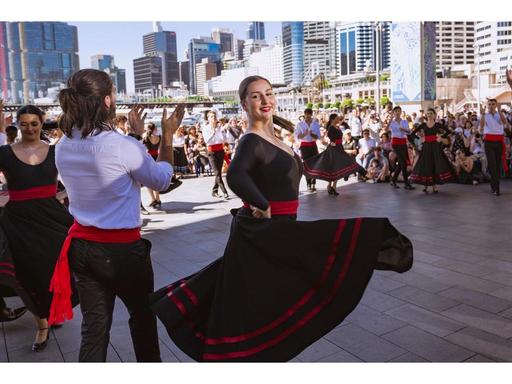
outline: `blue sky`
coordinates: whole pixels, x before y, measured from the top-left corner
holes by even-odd
[[[69,24],[77,26],[78,30],[80,68],[90,68],[91,56],[99,54],[109,54],[114,56],[116,66],[126,69],[127,87],[129,92],[134,90],[133,67],[133,59],[137,58],[142,56],[142,35],[152,32],[152,22],[69,22]],[[232,22],[221,21],[217,22],[161,22],[163,29],[177,32],[177,42],[178,60],[184,60],[184,53],[190,39],[201,36],[210,36],[213,28],[218,27],[231,29],[237,38],[245,40],[248,22]],[[266,41],[270,42],[281,33],[281,22],[265,22]]]

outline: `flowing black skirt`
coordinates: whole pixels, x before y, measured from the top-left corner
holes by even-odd
[[[442,184],[453,179],[454,179],[454,172],[451,163],[443,152],[441,143],[437,142],[424,142],[418,159],[410,176],[410,180],[414,183],[426,186],[431,186],[435,184]]]
[[[309,177],[329,181],[335,181],[341,178],[346,177],[356,172],[363,174],[365,173],[364,168],[359,165],[351,156],[346,153],[341,145],[331,146],[329,145],[325,151],[317,155],[304,160],[304,173]]]
[[[174,166],[179,167],[187,167],[188,165],[188,161],[186,156],[184,147],[174,147]]]
[[[36,315],[44,319],[48,316],[52,296],[49,290],[50,281],[64,240],[73,221],[72,217],[65,208],[54,197],[50,198],[22,201],[9,201],[6,205],[0,220],[0,224],[7,238],[15,270],[15,278],[30,298],[29,303],[20,295],[29,309]],[[73,297],[73,305],[77,304],[77,297]]]
[[[412,267],[412,244],[384,218],[363,218],[306,222],[293,220],[259,219],[248,217],[246,208],[233,219],[230,236],[223,256],[198,272],[162,288],[153,294],[151,300],[153,310],[166,327],[170,336],[179,348],[196,361],[288,361],[339,324],[357,306],[375,268],[405,272]]]

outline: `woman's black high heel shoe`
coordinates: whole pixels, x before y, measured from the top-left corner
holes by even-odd
[[[39,352],[45,349],[48,343],[49,337],[49,329],[47,328],[39,329],[39,331],[42,331],[47,330],[47,334],[46,339],[42,342],[34,342],[32,345],[32,351],[37,352]]]
[[[340,195],[339,194],[333,186],[331,189],[331,191],[332,195],[336,196]]]
[[[327,189],[328,194],[331,195],[333,194],[333,190],[331,186],[328,186]]]
[[[155,208],[161,209],[161,206],[162,204],[160,200],[157,200],[153,206]]]
[[[426,186],[423,190],[424,193],[427,194],[428,194],[428,191]]]

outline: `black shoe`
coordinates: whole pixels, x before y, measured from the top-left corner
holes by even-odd
[[[426,186],[425,189],[424,187],[422,191],[426,194],[428,194],[428,191]]]
[[[223,195],[223,199],[225,200],[229,200],[229,195],[226,191]]]
[[[140,206],[141,212],[143,215],[148,215],[150,214],[145,207],[141,204]]]
[[[312,184],[310,192],[311,191],[312,192],[316,192],[316,188],[314,184],[313,186]]]
[[[338,196],[339,194],[334,187],[333,189],[332,187],[332,193],[334,196]]]
[[[24,315],[27,311],[27,307],[21,307],[16,309],[6,308],[0,311],[0,322],[8,322],[13,321]]]
[[[439,192],[437,189],[433,189],[433,193],[436,194]]]
[[[494,190],[492,193],[496,196],[500,196],[500,191],[498,190]]]
[[[161,206],[162,204],[160,200],[157,200],[153,206],[156,209],[161,209]]]
[[[329,195],[333,195],[333,188],[329,186],[327,187],[327,191]]]
[[[413,190],[416,188],[414,187],[410,184],[406,184],[404,187],[404,189],[409,190]]]
[[[217,191],[213,191],[212,193],[212,197],[216,198],[220,198],[220,196]]]
[[[45,349],[47,345],[49,338],[49,332],[48,328],[39,329],[39,331],[42,331],[47,330],[47,335],[46,339],[42,342],[34,342],[32,345],[32,351],[37,352],[39,352]]]
[[[158,201],[159,200],[154,200],[147,206],[151,207],[155,207],[157,205]]]
[[[391,186],[397,189],[401,188],[396,184],[396,183],[395,181],[391,181],[390,184]]]

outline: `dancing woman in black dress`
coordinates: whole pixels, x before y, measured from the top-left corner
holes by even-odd
[[[343,134],[338,127],[339,121],[339,116],[334,113],[329,116],[329,120],[327,124],[327,133],[330,140],[330,145],[322,153],[304,160],[304,173],[309,177],[328,181],[328,185],[327,190],[330,195],[340,195],[336,190],[336,181],[344,177],[346,181],[349,175],[357,172],[363,175],[367,172],[349,155],[345,151],[343,147]]]
[[[435,121],[436,112],[432,109],[427,110],[427,121],[423,123],[412,131],[414,134],[422,130],[424,134],[424,140],[420,154],[418,159],[411,174],[410,179],[413,183],[424,185],[423,192],[428,193],[428,186],[432,186],[432,192],[439,193],[436,185],[441,184],[453,178],[453,170],[450,162],[442,150],[442,144],[437,141],[437,134],[446,132],[441,125]]]
[[[239,145],[228,171],[227,180],[230,187],[244,202],[244,206],[236,212],[232,222],[230,236],[223,256],[196,273],[160,289],[152,297],[152,308],[163,323],[176,345],[196,361],[287,361],[335,327],[354,309],[361,298],[374,269],[387,269],[403,272],[409,269],[412,263],[412,245],[384,218],[362,218],[305,222],[296,220],[300,179],[302,175],[301,159],[274,135],[273,122],[289,130],[293,126],[273,115],[276,103],[270,83],[262,77],[252,76],[242,81],[239,92],[242,105],[248,116],[249,126]]]
[[[17,119],[21,132],[21,140],[17,143],[0,147],[0,168],[6,176],[10,200],[5,207],[0,223],[7,237],[13,260],[13,273],[28,295],[24,300],[28,308],[35,316],[38,329],[32,349],[39,352],[46,346],[49,334],[47,321],[52,296],[49,291],[50,281],[60,250],[73,219],[64,206],[56,199],[57,183],[57,171],[55,163],[55,148],[40,140],[40,134],[43,122],[43,112],[35,106],[28,105],[18,110]]]

